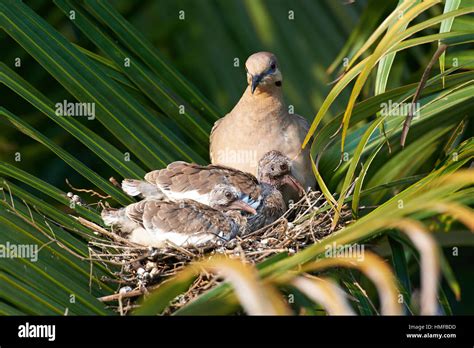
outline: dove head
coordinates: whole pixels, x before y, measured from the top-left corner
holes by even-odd
[[[269,52],[259,52],[251,55],[246,61],[247,81],[251,89],[252,95],[257,89],[262,90],[267,89],[272,86],[280,87],[282,83],[282,75],[279,69],[278,63],[275,55]]]
[[[291,172],[291,162],[289,158],[278,151],[273,150],[266,153],[260,160],[258,166],[258,178],[260,182],[266,183],[278,189],[285,185],[288,185],[302,196],[304,192],[302,185],[295,179]]]
[[[220,184],[215,186],[213,190],[210,193],[209,204],[212,208],[225,211],[233,210],[237,210],[245,212],[248,212],[252,214],[256,214],[256,210],[249,205],[240,199],[240,193],[234,186],[224,184]]]

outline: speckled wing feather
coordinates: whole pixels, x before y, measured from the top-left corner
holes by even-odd
[[[209,204],[209,194],[214,187],[218,184],[228,184],[233,186],[251,201],[257,201],[260,196],[260,188],[257,180],[253,175],[227,167],[214,165],[203,166],[192,163],[180,162],[175,162],[170,164],[167,168],[150,172],[145,176],[145,180],[159,188],[171,199],[193,199],[204,204]]]
[[[125,213],[128,218],[134,222],[138,224],[143,226],[143,216],[145,209],[145,207],[148,201],[147,200],[143,200],[137,203],[131,204],[125,207]]]
[[[178,234],[184,236],[213,235],[228,239],[234,237],[239,231],[239,226],[228,216],[223,213],[208,206],[191,200],[183,200],[178,202],[174,202],[153,200],[146,200],[128,206],[126,212],[128,217],[132,220],[142,225],[147,231],[159,234]]]

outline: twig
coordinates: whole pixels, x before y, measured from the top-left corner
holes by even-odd
[[[112,184],[113,185],[118,188],[122,189],[120,184],[114,177],[110,177],[109,180]]]
[[[8,185],[4,182],[7,186],[11,197],[12,206],[11,207],[11,212],[17,216],[25,222],[36,229],[46,237],[50,240],[51,244],[53,242],[58,246],[73,255],[82,260],[87,259],[74,251],[58,240],[56,238],[54,232],[49,224],[45,221],[46,226],[49,228],[53,236],[53,237],[45,231],[43,227],[37,224],[34,220],[32,221],[27,218],[15,208],[13,200],[13,196],[10,189]],[[31,211],[28,207],[28,209],[31,214]],[[50,243],[45,244],[49,245]]]
[[[167,242],[167,247],[154,249],[152,259],[149,248],[135,248],[130,246],[131,242],[89,221],[84,219],[80,222],[92,230],[99,233],[104,240],[91,242],[94,252],[93,257],[105,263],[113,263],[122,267],[116,274],[118,281],[114,281],[117,287],[128,285],[134,289],[121,294],[118,288],[114,294],[99,298],[100,301],[109,303],[115,301],[111,308],[124,315],[137,303],[134,298],[145,295],[158,287],[180,271],[198,257],[209,257],[217,253],[230,258],[237,258],[246,263],[254,264],[266,259],[272,255],[291,250],[298,251],[310,244],[319,242],[322,237],[330,233],[329,228],[331,221],[331,210],[320,207],[325,205],[324,197],[318,192],[310,192],[294,204],[274,223],[250,234],[237,238],[235,245],[206,246],[200,249],[180,247]],[[163,314],[171,314],[203,292],[215,286],[222,279],[200,268],[197,277],[184,293],[170,303]],[[156,264],[151,267],[159,271],[152,278],[142,278],[138,276],[137,271],[141,267],[147,269],[147,258]],[[350,211],[341,210],[341,221],[350,215]],[[314,209],[318,209],[317,215],[312,214]],[[337,229],[343,228],[343,224],[338,224]],[[287,223],[291,216],[292,224]]]
[[[97,299],[102,302],[107,302],[116,301],[120,299],[121,298],[127,298],[136,297],[141,295],[145,293],[145,290],[141,289],[137,289],[124,293],[120,293],[104,296]],[[162,284],[157,284],[147,288],[147,291],[153,290],[159,287]]]
[[[92,222],[81,217],[71,216],[75,219],[80,223],[85,226],[92,229],[93,230],[113,239],[119,242],[121,242],[127,245],[135,247],[139,249],[149,249],[141,245],[131,242],[127,239],[119,236],[116,234],[112,233]]]
[[[340,73],[338,77],[332,81],[331,81],[326,85],[330,86],[335,84],[340,80],[346,75],[346,71],[342,71],[344,72]]]
[[[102,195],[91,189],[82,189],[76,188],[70,184],[67,178],[65,180],[67,185],[73,190],[79,192],[83,192],[90,193],[92,197],[93,196],[98,196],[99,198],[106,199],[111,198],[110,194],[106,196]]]
[[[411,106],[408,111],[408,114],[405,120],[402,131],[401,138],[400,142],[402,147],[404,147],[412,119],[413,119],[413,111],[414,107],[420,96],[421,92],[425,85],[427,81],[432,68],[441,55],[445,52],[448,46],[445,44],[441,44],[436,51],[427,66],[423,74],[419,84],[412,99]]]

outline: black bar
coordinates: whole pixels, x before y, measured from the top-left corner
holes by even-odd
[[[306,343],[316,346],[320,344],[379,344],[387,343],[399,345],[434,346],[444,345],[473,347],[474,338],[473,316],[439,317],[270,317],[246,317],[242,316],[214,317],[157,317],[0,317],[0,346],[4,348],[10,345],[38,343],[46,344],[111,345],[124,344],[134,347],[140,344],[172,344],[177,345],[182,344],[195,345],[199,343],[209,345],[224,345],[228,343],[247,345],[251,343],[259,345],[273,343],[283,344],[293,346],[300,343]],[[20,324],[25,334],[27,325],[31,331],[31,325],[55,325],[55,334],[54,341],[47,338],[19,338]],[[451,337],[408,337],[407,334],[435,335],[451,335]]]

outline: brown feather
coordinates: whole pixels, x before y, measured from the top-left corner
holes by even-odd
[[[174,162],[164,169],[151,172],[145,175],[145,179],[150,183],[157,186],[164,191],[179,192],[196,191],[200,194],[208,194],[217,184],[228,184],[235,187],[243,194],[247,195],[253,200],[257,200],[260,195],[260,188],[257,180],[253,175],[234,169],[228,167],[215,165],[203,166],[194,163]]]

